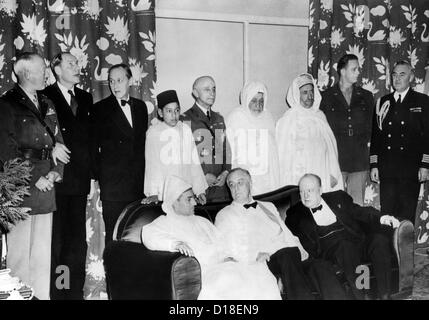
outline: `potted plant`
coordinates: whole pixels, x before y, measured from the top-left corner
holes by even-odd
[[[6,233],[8,233],[11,227],[20,221],[24,220],[29,217],[28,212],[32,209],[21,206],[25,196],[29,194],[29,185],[32,167],[29,161],[16,158],[5,162],[3,166],[3,170],[0,170],[0,236],[1,234],[0,255],[1,259],[0,264],[0,269],[4,269],[6,266]]]

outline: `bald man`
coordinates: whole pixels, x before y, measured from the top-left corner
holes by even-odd
[[[351,197],[346,192],[341,190],[332,192],[322,193],[320,176],[312,174],[306,174],[299,180],[299,186],[301,201],[287,211],[286,224],[290,229],[300,240],[305,250],[309,253],[310,257],[325,259],[336,263],[343,269],[348,282],[356,299],[361,299],[365,298],[365,293],[357,287],[356,279],[359,274],[357,267],[362,264],[365,257],[372,262],[380,299],[388,299],[390,293],[391,247],[390,249],[391,230],[390,226],[395,228],[399,226],[399,222],[395,217],[388,215],[383,215],[377,210],[371,207],[363,207],[354,203]]]
[[[226,128],[223,116],[219,113],[212,110],[216,97],[216,85],[214,79],[209,76],[201,76],[195,80],[192,90],[192,94],[195,100],[194,105],[183,114],[182,121],[188,124],[191,128],[196,142],[202,168],[209,186],[207,193],[207,202],[214,202],[228,200],[230,197],[225,184],[226,177],[231,168],[230,150],[225,137],[225,132]]]

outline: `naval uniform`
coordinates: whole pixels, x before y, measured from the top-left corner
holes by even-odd
[[[397,92],[389,94],[381,98],[380,103],[378,103],[374,114],[370,154],[370,168],[378,168],[380,183],[380,199],[381,209],[384,213],[408,219],[414,222],[420,184],[418,180],[418,174],[419,168],[429,168],[429,96],[416,92],[410,89],[402,93],[400,99]]]
[[[369,144],[371,137],[371,132],[372,118],[374,107],[374,101],[372,93],[369,91],[357,86],[353,86],[352,94],[349,106],[337,83],[323,93],[320,108],[326,115],[328,122],[334,133],[337,142],[339,158],[339,162],[346,188],[347,193],[351,195],[355,203],[363,205],[365,182],[367,180],[369,167]]]

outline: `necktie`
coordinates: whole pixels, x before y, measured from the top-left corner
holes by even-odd
[[[78,104],[76,99],[72,90],[68,90],[68,94],[69,93],[71,98],[70,101],[70,106],[74,116],[76,116]]]
[[[126,106],[124,105],[129,104],[130,106],[129,100],[121,100],[121,106]]]
[[[396,102],[398,103],[401,103],[401,96],[399,93],[398,98]]]
[[[206,115],[209,120],[210,120],[210,110],[207,110]]]
[[[318,205],[320,206],[311,209],[312,213],[314,213],[322,209],[322,205]]]
[[[245,209],[250,209],[248,208],[252,207],[256,209],[257,205],[257,202],[252,202],[254,203],[246,204],[243,205]]]
[[[37,96],[33,96],[31,99],[31,100],[36,107],[38,109],[39,109],[39,105]]]

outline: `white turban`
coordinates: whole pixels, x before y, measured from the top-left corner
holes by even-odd
[[[172,206],[175,201],[187,190],[192,189],[191,185],[179,177],[173,175],[169,175],[165,180],[163,199],[162,209],[167,215],[174,214],[174,210]]]

